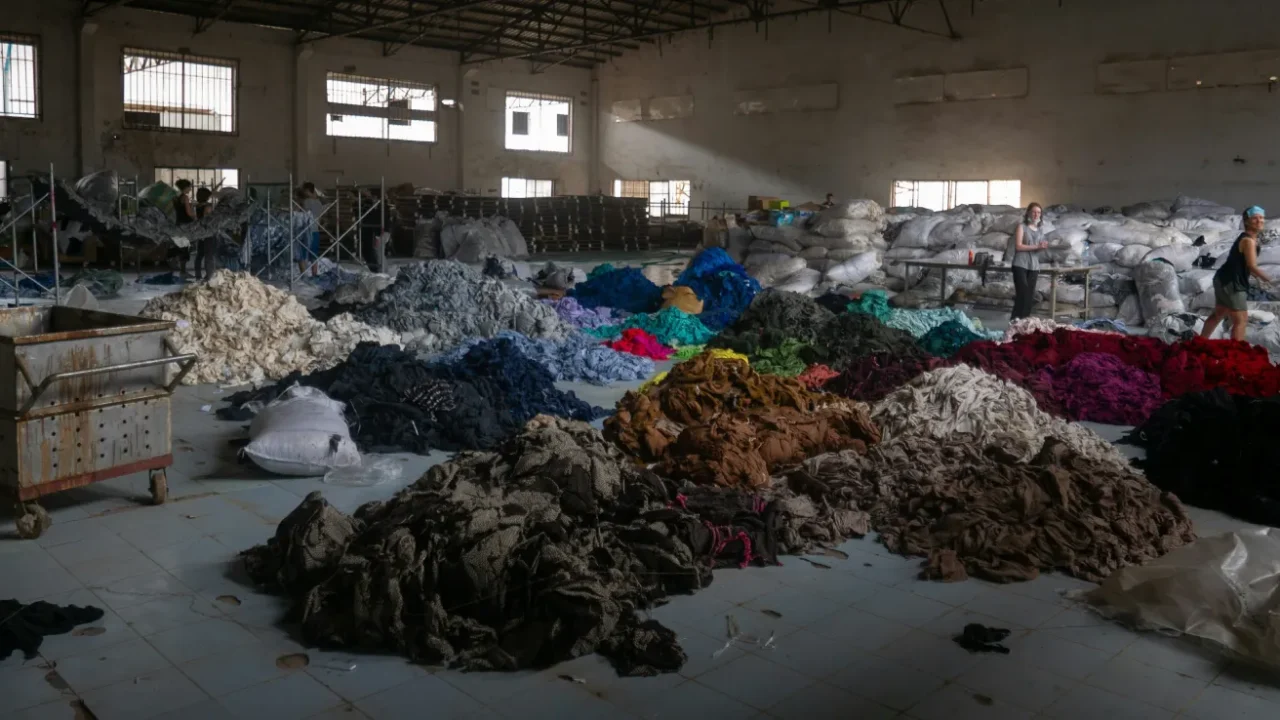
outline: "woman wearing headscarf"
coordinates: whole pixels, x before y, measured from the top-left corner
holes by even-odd
[[[1248,282],[1251,275],[1268,284],[1273,281],[1259,269],[1257,262],[1258,238],[1266,223],[1265,210],[1258,206],[1251,206],[1243,212],[1243,231],[1229,251],[1225,260],[1215,273],[1213,283],[1215,298],[1215,309],[1202,328],[1201,337],[1209,338],[1224,318],[1229,317],[1231,321],[1231,339],[1245,341],[1248,314],[1247,300]]]
[[[1028,206],[1024,216],[1024,222],[1019,225],[1009,243],[1006,253],[1012,256],[1010,260],[1015,290],[1014,306],[1011,315],[1011,319],[1030,317],[1035,303],[1036,286],[1040,264],[1040,254],[1048,248],[1048,244],[1044,239],[1044,235],[1041,204],[1033,202]]]

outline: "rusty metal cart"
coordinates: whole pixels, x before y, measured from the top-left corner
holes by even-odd
[[[49,517],[36,501],[39,497],[116,477],[149,471],[152,501],[163,504],[167,494],[166,468],[171,465],[171,397],[174,389],[195,363],[196,355],[179,353],[167,336],[175,324],[171,322],[58,306],[35,306],[0,310],[0,401],[0,493],[16,502],[20,537],[38,537],[49,524]]]

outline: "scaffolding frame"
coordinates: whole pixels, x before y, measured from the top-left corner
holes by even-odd
[[[20,199],[30,199],[29,207],[16,214],[6,223],[0,226],[0,239],[7,233],[10,235],[11,260],[0,257],[0,273],[6,267],[12,271],[13,307],[21,306],[20,283],[22,279],[28,280],[45,293],[53,292],[53,301],[55,305],[61,304],[60,265],[58,238],[59,232],[56,205],[56,180],[53,163],[49,164],[49,192],[37,198],[34,184],[29,194]],[[38,256],[38,208],[42,207],[47,200],[50,212],[54,282],[52,287],[46,286],[34,277],[18,267],[18,253],[20,249],[17,228],[19,220],[29,216],[31,220],[31,241],[33,272],[39,273]]]

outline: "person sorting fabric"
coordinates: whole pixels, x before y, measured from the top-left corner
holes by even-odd
[[[180,227],[196,222],[197,217],[190,196],[192,184],[188,179],[181,179],[174,183],[180,194],[173,201],[175,223]],[[191,254],[190,247],[179,247],[175,246],[170,248],[167,254],[169,259],[176,262],[182,278],[188,278],[187,263]]]
[[[196,241],[195,276],[196,280],[211,279],[214,270],[215,256],[218,239],[214,237],[207,237]],[[212,207],[212,191],[206,187],[202,187],[197,190],[195,210],[197,220],[202,219],[208,215]]]
[[[1213,281],[1215,300],[1214,310],[1203,326],[1201,337],[1209,338],[1224,319],[1229,317],[1231,322],[1231,339],[1245,341],[1248,317],[1247,296],[1249,279],[1251,275],[1268,284],[1273,281],[1259,269],[1257,261],[1258,237],[1266,225],[1265,210],[1258,206],[1251,206],[1243,212],[1243,231],[1232,246],[1223,262],[1215,273]]]
[[[300,192],[301,204],[310,215],[312,219],[309,228],[309,242],[306,246],[306,251],[299,263],[300,272],[304,275],[309,265],[312,277],[318,276],[321,239],[320,221],[325,211],[325,205],[321,202],[318,191],[313,183],[307,182],[303,186]]]
[[[1010,264],[1012,268],[1015,296],[1011,319],[1030,317],[1035,304],[1036,286],[1040,264],[1040,256],[1049,246],[1044,239],[1043,210],[1040,204],[1033,202],[1028,206],[1024,216],[1024,222],[1018,226],[1006,249],[1006,258],[1011,258]]]

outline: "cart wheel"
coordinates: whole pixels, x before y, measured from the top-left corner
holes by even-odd
[[[51,519],[48,513],[39,504],[34,503],[19,503],[17,507],[18,511],[18,517],[16,524],[18,535],[24,539],[36,539],[51,525]]]
[[[150,471],[150,490],[153,502],[156,505],[164,504],[167,498],[167,477],[165,469],[159,469]]]

